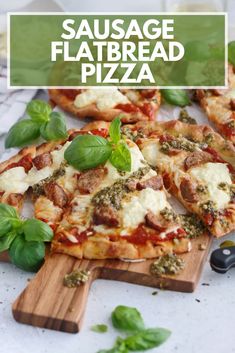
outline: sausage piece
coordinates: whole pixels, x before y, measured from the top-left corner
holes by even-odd
[[[166,222],[162,221],[164,220],[155,215],[150,211],[149,211],[145,217],[146,225],[156,230],[157,231],[162,232],[166,230],[167,229]]]
[[[235,99],[234,98],[230,100],[230,106],[232,111],[235,111]]]
[[[163,186],[163,181],[161,176],[155,176],[146,180],[138,182],[137,185],[137,190],[140,190],[148,188],[152,188],[154,190],[158,190],[162,188]]]
[[[68,200],[68,198],[66,194],[62,188],[55,182],[51,182],[49,183],[44,185],[44,190],[46,195],[54,204],[55,205],[62,208],[63,207],[67,204]]]
[[[93,221],[95,225],[99,225],[104,224],[108,226],[113,226],[115,227],[119,225],[119,219],[117,210],[115,209],[111,206],[99,206],[95,208],[93,215]]]
[[[50,153],[44,152],[46,153],[41,154],[37,156],[33,159],[33,163],[37,170],[39,170],[47,166],[50,166],[52,163],[52,158]]]
[[[200,165],[206,163],[211,162],[213,158],[212,157],[209,153],[201,151],[194,151],[196,152],[192,152],[189,156],[185,158],[184,163],[185,170],[187,170],[191,168],[192,167]]]
[[[107,173],[107,168],[101,167],[97,167],[99,168],[92,169],[85,172],[80,175],[77,184],[78,190],[83,194],[89,194],[93,192],[100,184]]]
[[[190,203],[193,203],[198,201],[198,196],[196,192],[196,190],[194,186],[191,181],[187,179],[183,179],[180,185],[180,191],[182,196],[184,200]]]

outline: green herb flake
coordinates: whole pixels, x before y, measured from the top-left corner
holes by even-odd
[[[91,329],[93,332],[102,333],[106,333],[108,330],[108,326],[104,324],[96,324],[98,325],[93,325],[91,328]]]
[[[166,254],[168,255],[161,256],[150,265],[150,272],[151,274],[156,276],[169,275],[173,275],[177,274],[185,267],[185,263],[184,260],[177,256],[173,254]]]
[[[74,288],[80,286],[80,285],[85,283],[89,280],[90,272],[86,270],[81,270],[77,269],[79,270],[74,270],[70,273],[65,275],[63,282],[64,286],[68,287],[69,288]]]
[[[197,123],[195,119],[190,116],[186,109],[182,109],[180,112],[178,120],[184,123],[190,124],[192,125],[196,125]]]
[[[197,238],[198,237],[202,235],[206,232],[206,228],[203,223],[196,215],[192,214],[181,214],[183,215],[179,215],[179,220],[183,228],[187,234],[187,237],[191,239]]]

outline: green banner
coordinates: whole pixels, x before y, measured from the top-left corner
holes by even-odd
[[[10,58],[9,62],[11,87],[92,87],[96,86],[143,87],[214,87],[225,86],[225,66],[226,52],[225,47],[226,19],[225,14],[151,14],[147,15],[125,14],[106,15],[70,14],[29,14],[10,14]]]

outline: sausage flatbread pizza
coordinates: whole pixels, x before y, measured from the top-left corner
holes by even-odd
[[[153,90],[145,89],[141,90],[129,89],[103,88],[101,89],[50,89],[49,92],[50,99],[57,105],[64,110],[71,113],[79,118],[83,118],[90,117],[96,120],[111,121],[120,114],[123,123],[134,123],[140,121],[145,121],[154,120],[160,105],[161,98],[159,90]]]

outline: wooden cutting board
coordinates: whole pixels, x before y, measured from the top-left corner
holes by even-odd
[[[171,276],[166,276],[159,278],[150,275],[149,271],[149,267],[153,260],[136,263],[132,263],[115,260],[102,261],[92,260],[80,260],[66,255],[56,254],[49,256],[40,270],[13,304],[12,309],[15,320],[22,323],[45,328],[74,333],[80,331],[83,316],[90,287],[93,281],[98,278],[121,281],[147,286],[177,291],[184,292],[193,292],[197,284],[212,241],[211,237],[206,236],[202,236],[192,242],[193,247],[192,252],[182,255],[186,264],[185,268],[179,275]],[[88,269],[91,273],[89,281],[77,288],[68,288],[63,285],[63,277],[74,269]],[[1,254],[0,260],[7,261],[7,254]],[[199,244],[205,244],[205,250],[201,251],[198,248]]]

